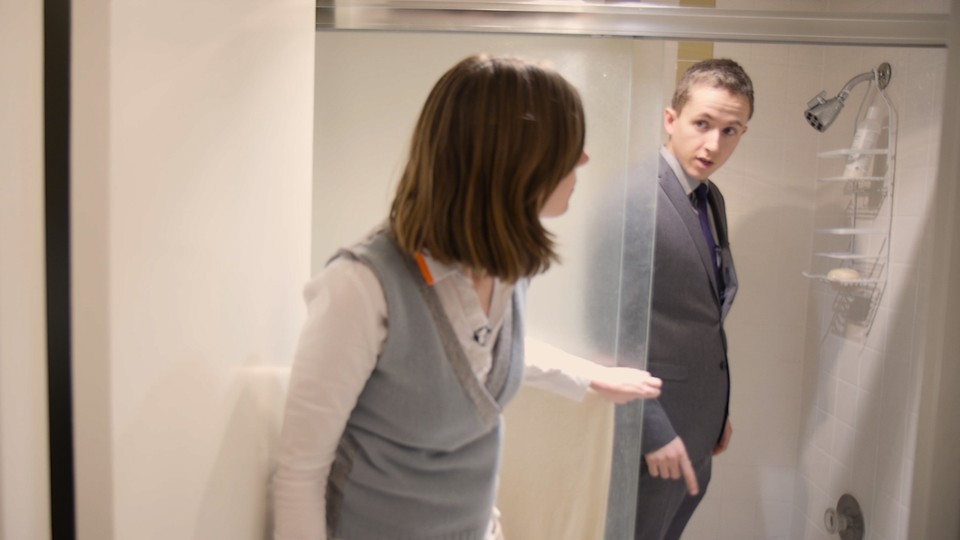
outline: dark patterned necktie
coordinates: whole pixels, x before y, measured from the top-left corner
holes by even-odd
[[[717,286],[722,295],[724,287],[717,259],[717,250],[715,241],[709,221],[707,197],[708,185],[703,181],[694,191],[699,217],[701,228],[707,244],[716,279]]]

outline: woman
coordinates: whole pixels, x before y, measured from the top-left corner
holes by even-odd
[[[434,85],[415,128],[409,157],[386,223],[357,245],[338,253],[306,287],[308,313],[292,371],[275,484],[276,539],[382,540],[386,539],[481,540],[497,533],[493,509],[500,445],[500,412],[522,383],[524,306],[527,281],[557,260],[551,236],[539,219],[564,214],[576,181],[576,169],[589,159],[584,151],[585,122],[578,92],[556,72],[518,59],[475,55],[456,64]],[[640,370],[593,368],[587,384],[618,402],[658,395],[659,380]]]

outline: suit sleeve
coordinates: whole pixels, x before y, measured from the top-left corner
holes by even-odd
[[[649,399],[644,402],[641,447],[642,454],[645,455],[661,448],[674,439],[677,435],[669,418],[657,399]]]

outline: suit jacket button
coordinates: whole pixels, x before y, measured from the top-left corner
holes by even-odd
[[[727,368],[727,361],[721,361],[719,364],[720,369],[725,371]]]

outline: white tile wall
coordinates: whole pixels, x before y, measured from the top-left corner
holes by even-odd
[[[932,255],[925,246],[938,148],[946,53],[942,51],[771,45],[715,44],[715,55],[735,58],[751,73],[757,92],[756,114],[738,151],[716,178],[727,199],[732,241],[742,288],[728,322],[733,380],[731,404],[734,437],[729,451],[715,460],[714,479],[704,501],[684,535],[685,540],[755,539],[772,540],[833,540],[823,527],[823,514],[845,492],[857,497],[867,518],[868,539],[906,540],[919,387],[917,305],[923,298],[918,276]],[[887,91],[901,118],[894,198],[891,249],[888,281],[871,327],[839,336],[828,332],[834,322],[834,289],[800,277],[800,272],[825,263],[811,253],[828,245],[812,229],[843,224],[844,189],[816,181],[843,166],[815,158],[817,152],[849,145],[862,88],[857,89],[834,127],[819,135],[801,119],[806,102],[822,89],[836,93],[848,79],[884,61],[892,63],[893,77]],[[901,3],[821,1],[817,4],[832,10],[885,9]],[[946,11],[945,1],[918,4],[920,11]],[[754,2],[743,0],[727,7],[757,7]],[[764,0],[763,9],[777,8]]]
[[[922,248],[932,190],[938,134],[945,57],[941,51],[909,51],[850,48],[824,55],[823,87],[834,92],[849,78],[885,60],[893,65],[893,77],[888,92],[900,116],[891,244],[891,262],[879,312],[869,334],[860,340],[830,336],[820,346],[824,328],[809,329],[806,362],[818,366],[817,376],[806,379],[803,402],[818,411],[803,410],[805,440],[801,440],[791,539],[827,538],[820,516],[845,492],[857,497],[866,516],[870,539],[906,540],[916,414],[918,369],[915,316],[917,310],[919,269],[930,254]],[[820,140],[820,150],[842,147],[851,132],[842,125],[856,115],[847,110]],[[820,188],[816,211],[818,222],[831,222],[841,204],[833,202],[842,192]],[[811,296],[811,312],[829,317],[829,293],[817,290]],[[848,109],[860,104],[856,92],[848,102]]]

